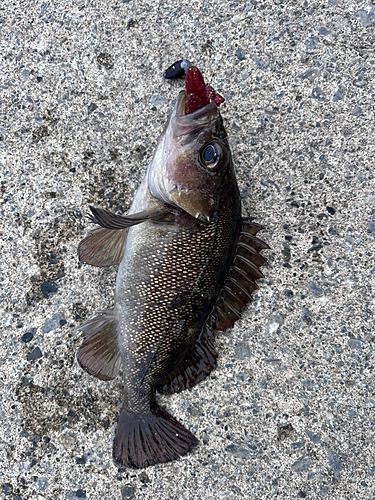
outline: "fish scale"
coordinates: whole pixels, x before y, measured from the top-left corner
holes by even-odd
[[[185,91],[181,92],[160,138],[144,179],[137,192],[127,216],[117,215],[92,206],[90,218],[97,225],[80,244],[78,251],[80,260],[96,266],[120,264],[117,277],[114,308],[99,313],[79,327],[87,335],[77,354],[78,363],[90,374],[104,380],[114,380],[122,367],[124,386],[124,399],[113,444],[113,458],[121,466],[140,468],[173,460],[187,453],[198,444],[197,438],[171,415],[157,404],[156,392],[170,394],[192,387],[206,377],[216,365],[215,336],[233,325],[258,287],[255,280],[263,276],[258,268],[266,262],[259,252],[269,247],[255,235],[263,227],[241,216],[241,202],[227,137],[218,108],[223,99],[210,87],[206,87],[198,68],[191,67],[186,75],[189,96],[200,94],[202,103],[193,107]]]
[[[148,394],[153,392],[159,376],[172,367],[176,357],[181,358],[189,346],[189,342],[198,336],[217,296],[217,284],[223,274],[222,269],[228,258],[228,250],[233,239],[233,216],[229,213],[200,228],[185,227],[177,231],[167,226],[164,231],[157,225],[148,223],[129,229],[128,244],[132,249],[127,259],[119,270],[123,280],[117,292],[116,307],[120,324],[122,325],[120,347],[122,352],[128,411],[139,411],[137,394],[134,399],[129,396],[135,392],[132,388],[139,387],[140,383],[148,386]],[[147,363],[147,377],[145,378],[144,350],[153,361]],[[147,234],[148,245],[138,238],[139,231]],[[176,296],[185,297],[184,304],[174,306]],[[142,320],[132,324],[131,319],[135,315]],[[149,406],[153,404],[153,398],[144,404]],[[129,343],[137,345],[136,349],[129,348]]]

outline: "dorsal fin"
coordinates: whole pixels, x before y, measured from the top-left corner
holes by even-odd
[[[258,287],[255,281],[264,276],[259,268],[265,263],[265,259],[258,253],[262,250],[270,248],[267,244],[255,236],[263,227],[253,222],[252,219],[244,219],[236,244],[232,262],[226,277],[213,311],[211,319],[217,330],[225,331],[228,328],[232,327],[235,321],[240,318],[241,312],[252,299],[252,294]]]

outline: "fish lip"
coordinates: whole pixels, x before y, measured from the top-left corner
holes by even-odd
[[[173,138],[177,139],[188,134],[195,133],[201,129],[212,127],[214,127],[219,117],[219,112],[216,104],[212,102],[188,115],[185,114],[186,91],[181,91],[178,96],[171,118],[170,125]]]

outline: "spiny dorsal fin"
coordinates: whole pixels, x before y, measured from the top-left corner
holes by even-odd
[[[96,227],[90,231],[88,235],[81,241],[78,247],[78,254],[80,262],[88,263],[88,264],[99,267],[104,267],[118,264],[122,259],[124,255],[126,241],[128,229],[118,230],[111,230],[100,227]]]
[[[216,365],[217,355],[214,344],[214,337],[211,331],[207,326],[194,346],[184,355],[182,360],[173,367],[166,379],[162,380],[157,389],[160,393],[167,394],[175,393],[194,386],[206,377]]]
[[[258,287],[255,280],[264,277],[259,268],[265,263],[265,259],[258,253],[262,250],[270,248],[267,244],[255,236],[263,227],[253,222],[252,219],[244,219],[237,241],[231,265],[222,287],[213,312],[214,327],[218,330],[224,331],[228,328],[232,327],[235,321],[240,318],[241,312],[252,299],[252,294]]]
[[[113,380],[117,375],[120,368],[121,362],[117,340],[117,334],[116,329],[117,323],[114,310],[106,310],[104,311],[99,311],[98,315],[81,325],[77,330],[83,330],[87,335],[86,339],[78,350],[77,355],[77,359],[82,368],[92,375],[102,380]]]

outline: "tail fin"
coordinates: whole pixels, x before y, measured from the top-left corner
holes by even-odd
[[[113,445],[113,455],[115,462],[125,467],[138,468],[142,468],[160,463],[168,462],[188,453],[194,447],[199,443],[196,437],[185,428],[167,412],[158,407],[147,414],[136,414],[122,409],[119,419]]]

